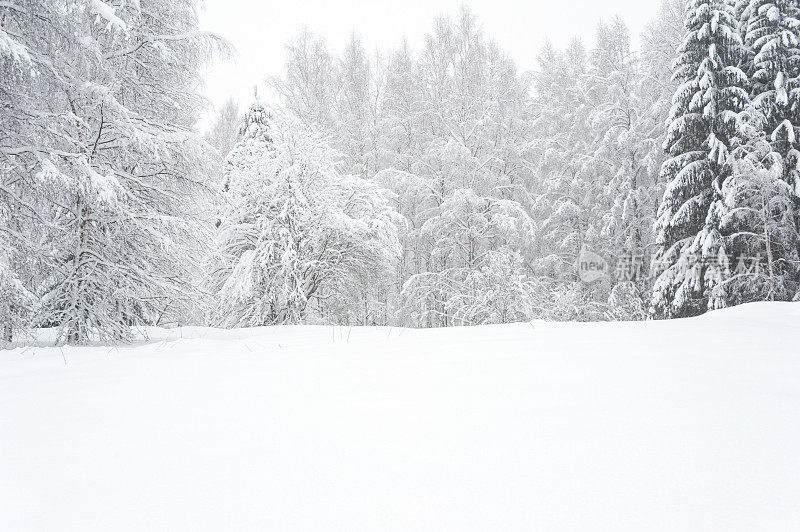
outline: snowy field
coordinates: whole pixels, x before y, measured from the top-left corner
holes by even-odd
[[[785,531],[800,528],[800,304],[752,304],[690,320],[624,324],[526,324],[422,331],[375,328],[288,327],[230,331],[191,328],[178,331],[150,330],[150,343],[131,347],[41,348],[0,352],[0,531],[237,530],[308,531],[708,530]]]

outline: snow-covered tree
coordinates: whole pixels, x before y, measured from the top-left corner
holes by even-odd
[[[783,168],[784,160],[774,149],[770,137],[765,131],[766,120],[756,106],[750,106],[740,117],[740,128],[746,141],[734,151],[734,171],[722,185],[722,197],[713,208],[719,211],[723,253],[719,253],[718,275],[712,295],[712,307],[719,308],[755,301],[776,300],[791,300],[798,291],[797,271],[800,260],[798,254],[800,239],[794,219],[796,211],[794,189],[785,181]]]
[[[763,130],[775,155],[770,158],[778,157],[783,179],[787,186],[785,224],[794,225],[794,230],[786,226],[785,231],[794,232],[800,231],[800,142],[797,137],[800,132],[800,3],[790,0],[742,0],[739,4],[744,41],[750,52],[746,66],[750,77],[750,96],[756,111],[763,117]],[[800,265],[795,263],[782,279],[787,284],[780,290],[782,299],[800,296],[800,293],[788,294],[800,281],[797,275]],[[800,250],[795,244],[794,249],[781,248],[773,250],[787,266],[794,260]],[[763,147],[750,150],[759,152]]]
[[[725,0],[690,0],[687,5],[685,24],[687,33],[675,62],[675,78],[680,82],[670,115],[670,126],[665,146],[671,158],[664,163],[660,174],[667,187],[658,212],[656,250],[653,266],[659,273],[653,289],[652,314],[656,317],[680,317],[700,314],[708,309],[711,286],[706,282],[708,265],[714,268],[721,242],[718,219],[710,208],[719,197],[722,184],[731,172],[730,153],[737,143],[737,115],[747,105],[746,77],[740,68],[744,53],[732,5]]]
[[[48,40],[44,34],[46,23],[55,15],[51,12],[33,12],[39,6],[16,2],[6,2],[0,6],[0,251],[0,327],[3,341],[11,341],[15,329],[27,326],[30,313],[21,303],[30,299],[28,285],[36,275],[33,267],[42,231],[35,230],[42,221],[35,196],[36,188],[31,169],[37,162],[36,144],[44,141],[50,131],[47,114],[39,111],[41,100],[33,95],[47,86],[37,74],[42,59],[33,51]],[[35,33],[25,36],[25,32]]]
[[[599,239],[594,248],[620,264],[637,264],[648,259],[649,245],[653,240],[652,229],[655,216],[654,194],[657,190],[657,175],[651,163],[653,139],[659,132],[653,130],[648,114],[652,105],[649,92],[642,89],[642,65],[630,46],[629,32],[622,20],[617,18],[610,24],[599,24],[596,44],[591,54],[586,83],[590,110],[589,121],[591,140],[591,149],[587,163],[590,174],[597,182],[593,188],[602,192],[594,200],[599,211]],[[611,284],[632,283],[637,286],[626,289],[626,294],[644,294],[648,287],[647,279],[643,272],[626,272],[622,278],[611,278]],[[615,317],[622,311],[617,309]]]
[[[766,120],[765,129],[775,150],[786,161],[784,165],[785,179],[794,186],[798,177],[797,162],[798,158],[796,134],[800,125],[800,5],[795,0],[749,0],[742,3],[742,27],[744,35],[744,43],[751,52],[751,63],[746,64],[750,75],[750,90],[753,103]]]
[[[384,70],[377,57],[373,61],[367,54],[359,38],[352,34],[341,57],[337,62],[337,79],[339,83],[335,105],[336,129],[333,139],[337,148],[345,155],[344,171],[365,178],[371,177],[377,172],[380,110]]]
[[[297,119],[277,112],[271,117],[259,103],[246,114],[247,125],[242,140],[229,155],[226,197],[227,203],[219,230],[220,263],[214,273],[217,292],[216,322],[229,327],[301,322],[308,314],[313,303],[323,318],[330,318],[324,308],[337,307],[352,299],[352,286],[364,281],[376,283],[391,270],[400,252],[396,229],[397,217],[390,205],[389,193],[376,185],[338,170],[342,155],[330,147],[323,137]]]
[[[517,322],[545,316],[542,308],[536,305],[541,302],[538,282],[528,274],[521,256],[505,247],[504,249],[486,251],[477,268],[452,268],[438,272],[428,272],[412,276],[404,285],[403,296],[412,318],[411,323],[420,326],[440,325],[453,326]]]
[[[439,18],[417,61],[409,60],[408,49],[401,49],[391,61],[398,69],[387,77],[385,97],[388,109],[385,122],[393,126],[387,143],[390,148],[389,158],[399,166],[391,175],[398,179],[388,185],[408,208],[400,212],[410,219],[411,229],[403,270],[405,313],[418,317],[414,323],[428,325],[452,324],[461,313],[456,302],[469,300],[475,293],[469,285],[459,281],[482,270],[488,253],[512,253],[514,249],[504,248],[502,239],[517,230],[510,225],[503,228],[491,224],[495,212],[503,211],[528,221],[525,186],[529,171],[523,159],[529,133],[527,82],[517,74],[514,65],[480,29],[474,16],[463,8],[457,19]],[[438,288],[423,298],[409,297],[431,283]],[[524,257],[527,243],[520,242],[516,250]],[[524,262],[514,262],[524,271]],[[496,239],[484,238],[495,233]]]
[[[202,65],[214,50],[226,45],[215,37],[198,31],[195,0],[138,2],[91,0],[30,1],[20,4],[3,2],[3,47],[28,64],[15,77],[3,77],[4,125],[22,126],[3,140],[4,172],[14,183],[12,192],[15,208],[37,213],[33,226],[37,239],[38,278],[27,279],[38,300],[36,322],[60,327],[60,339],[80,343],[92,338],[117,339],[129,337],[129,324],[157,322],[165,313],[186,312],[191,294],[192,242],[199,241],[191,198],[203,188],[208,148],[192,130],[202,100],[196,93]]]
[[[12,265],[6,253],[0,255],[0,302],[0,335],[0,343],[14,341],[14,331],[20,329],[24,330],[28,324],[28,320],[35,304],[35,299],[18,277],[17,270]]]
[[[216,149],[218,154],[222,158],[226,157],[239,139],[239,131],[241,124],[241,119],[239,107],[231,97],[219,110],[216,114],[210,128],[205,136],[206,142]]]
[[[522,249],[533,237],[533,223],[525,210],[517,201],[478,196],[470,189],[458,189],[443,202],[439,209],[440,214],[428,220],[422,227],[422,234],[433,243],[431,261],[437,269],[412,276],[403,286],[403,298],[417,325],[460,325],[498,322],[498,316],[506,317],[528,315],[524,310],[528,304],[519,307],[516,313],[497,310],[507,308],[503,299],[509,295],[510,286],[488,288],[493,280],[500,279],[499,271],[504,270],[519,291],[513,300],[520,301],[526,293],[527,275],[520,255],[513,250]]]
[[[664,184],[658,177],[662,166],[667,157],[664,147],[668,131],[668,121],[673,97],[681,82],[673,77],[672,65],[686,32],[684,24],[685,0],[663,0],[656,17],[645,29],[641,37],[638,70],[637,97],[644,109],[639,117],[639,126],[642,132],[641,140],[644,147],[643,159],[644,170],[653,180],[653,186],[648,188],[649,213],[656,213],[664,192]],[[655,236],[652,225],[647,231],[647,243],[648,253],[652,252]],[[652,284],[652,278],[648,275],[648,284]],[[651,288],[647,286],[648,297]]]
[[[536,275],[550,279],[551,293],[563,294],[550,300],[555,307],[563,302],[566,308],[555,312],[558,316],[568,316],[572,319],[598,318],[595,302],[607,299],[608,282],[587,286],[577,278],[576,265],[582,250],[604,251],[601,238],[603,215],[603,185],[593,164],[594,156],[588,83],[589,59],[585,47],[575,38],[564,52],[558,51],[547,43],[539,56],[539,68],[534,77],[534,136],[532,144],[531,163],[539,182],[533,186],[533,216],[538,225],[534,267]]]
[[[673,97],[681,82],[673,76],[672,65],[685,36],[686,31],[684,23],[685,9],[685,0],[663,0],[655,19],[647,25],[641,37],[639,68],[638,96],[642,102],[647,102],[648,107],[641,121],[649,125],[644,141],[647,147],[646,157],[648,172],[652,174],[658,174],[665,158],[664,143],[666,139],[668,127],[667,117],[669,116]],[[662,198],[659,194],[656,203]]]
[[[275,77],[268,78],[269,83],[279,96],[284,106],[307,125],[313,124],[326,131],[335,127],[335,104],[339,87],[336,77],[336,67],[332,56],[323,40],[314,36],[308,29],[304,29],[298,36],[286,45],[286,70],[283,78]]]

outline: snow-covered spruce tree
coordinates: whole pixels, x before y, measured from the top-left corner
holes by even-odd
[[[708,310],[711,286],[705,280],[719,278],[715,271],[721,243],[718,220],[710,207],[720,197],[722,184],[731,173],[730,152],[737,144],[736,116],[747,105],[746,77],[739,67],[744,53],[732,5],[724,0],[689,0],[685,22],[687,33],[675,62],[675,77],[681,83],[674,97],[669,129],[665,147],[671,157],[662,166],[661,179],[667,184],[656,222],[657,245],[653,267],[659,274],[654,284],[651,305],[651,315],[659,318],[682,317],[700,314]]]
[[[335,322],[339,317],[330,309],[347,309],[352,300],[354,286],[363,282],[378,282],[392,270],[400,252],[396,224],[399,220],[390,205],[389,193],[376,185],[360,178],[340,173],[337,167],[342,155],[330,147],[321,135],[292,116],[278,113],[271,117],[261,104],[255,104],[247,114],[243,138],[228,157],[228,174],[226,182],[226,206],[219,231],[220,262],[213,273],[217,292],[216,322],[225,327],[254,326],[301,322],[312,314]]]
[[[17,110],[34,109],[25,129],[31,132],[28,144],[3,146],[11,166],[35,188],[36,211],[44,220],[40,261],[43,274],[31,291],[39,297],[38,323],[60,326],[60,339],[79,344],[93,337],[118,340],[129,336],[129,324],[157,322],[166,312],[185,312],[193,289],[188,269],[193,263],[186,244],[196,239],[190,196],[202,186],[207,148],[191,129],[201,100],[195,92],[201,66],[221,41],[197,31],[196,0],[138,2],[89,0],[30,1],[10,8],[4,3],[4,22],[32,60],[35,78],[30,86],[13,89],[11,99],[28,90],[27,96],[8,104]]]
[[[794,0],[747,0],[743,9],[741,25],[744,36],[744,44],[752,53],[752,64],[746,65],[750,79],[750,92],[753,103],[766,120],[765,128],[774,149],[786,161],[784,165],[785,179],[793,186],[797,183],[799,172],[797,168],[798,152],[797,132],[800,125],[800,4]]]
[[[747,67],[750,78],[750,96],[756,111],[763,117],[763,128],[773,152],[777,155],[788,195],[784,223],[795,226],[783,228],[780,232],[786,234],[800,231],[800,140],[798,136],[800,132],[800,4],[795,0],[746,0],[739,3],[741,15],[741,29],[746,47],[750,50]],[[796,261],[800,243],[784,242],[784,246],[777,246],[772,251],[778,261],[786,269],[779,279],[787,285],[771,295],[784,299],[800,296],[796,291],[800,278],[800,265]],[[754,146],[749,152],[756,153],[763,151],[763,146]],[[768,188],[781,187],[776,183]],[[762,172],[762,178],[771,174]]]

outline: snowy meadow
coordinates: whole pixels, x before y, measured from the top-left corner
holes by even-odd
[[[0,0],[0,530],[800,530],[800,343],[800,0],[653,0],[655,18],[635,33],[613,12],[564,45],[531,37],[536,63],[521,68],[467,5],[419,23],[425,37],[382,49],[354,34],[338,47],[310,26],[284,43],[282,72],[264,71],[250,98],[212,106],[202,93],[208,67],[238,54],[229,38],[202,28],[200,0]]]
[[[30,348],[0,353],[0,530],[311,530],[374,531],[595,530],[790,531],[800,522],[800,394],[800,356],[796,347],[800,305],[761,302],[685,320],[615,323],[533,323],[419,330],[374,327],[286,326],[228,331],[212,329],[148,330],[151,343],[133,347]]]

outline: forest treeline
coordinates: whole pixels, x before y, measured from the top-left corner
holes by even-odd
[[[268,80],[270,96],[258,98],[242,113],[232,101],[220,108],[208,133],[201,136],[196,123],[205,103],[198,93],[204,65],[232,51],[226,40],[198,29],[196,0],[5,0],[0,7],[0,317],[6,342],[39,327],[56,327],[59,342],[116,341],[131,338],[131,326],[191,324],[238,327],[294,323],[436,327],[531,320],[630,320],[683,317],[751,301],[797,299],[800,289],[800,188],[797,128],[800,123],[800,9],[796,0],[666,0],[633,49],[629,30],[619,17],[600,23],[590,43],[575,39],[563,49],[544,44],[532,72],[521,72],[468,9],[435,20],[421,46],[371,53],[356,36],[337,52],[307,30],[286,45],[286,72]],[[589,279],[581,273],[588,263],[601,269]]]

